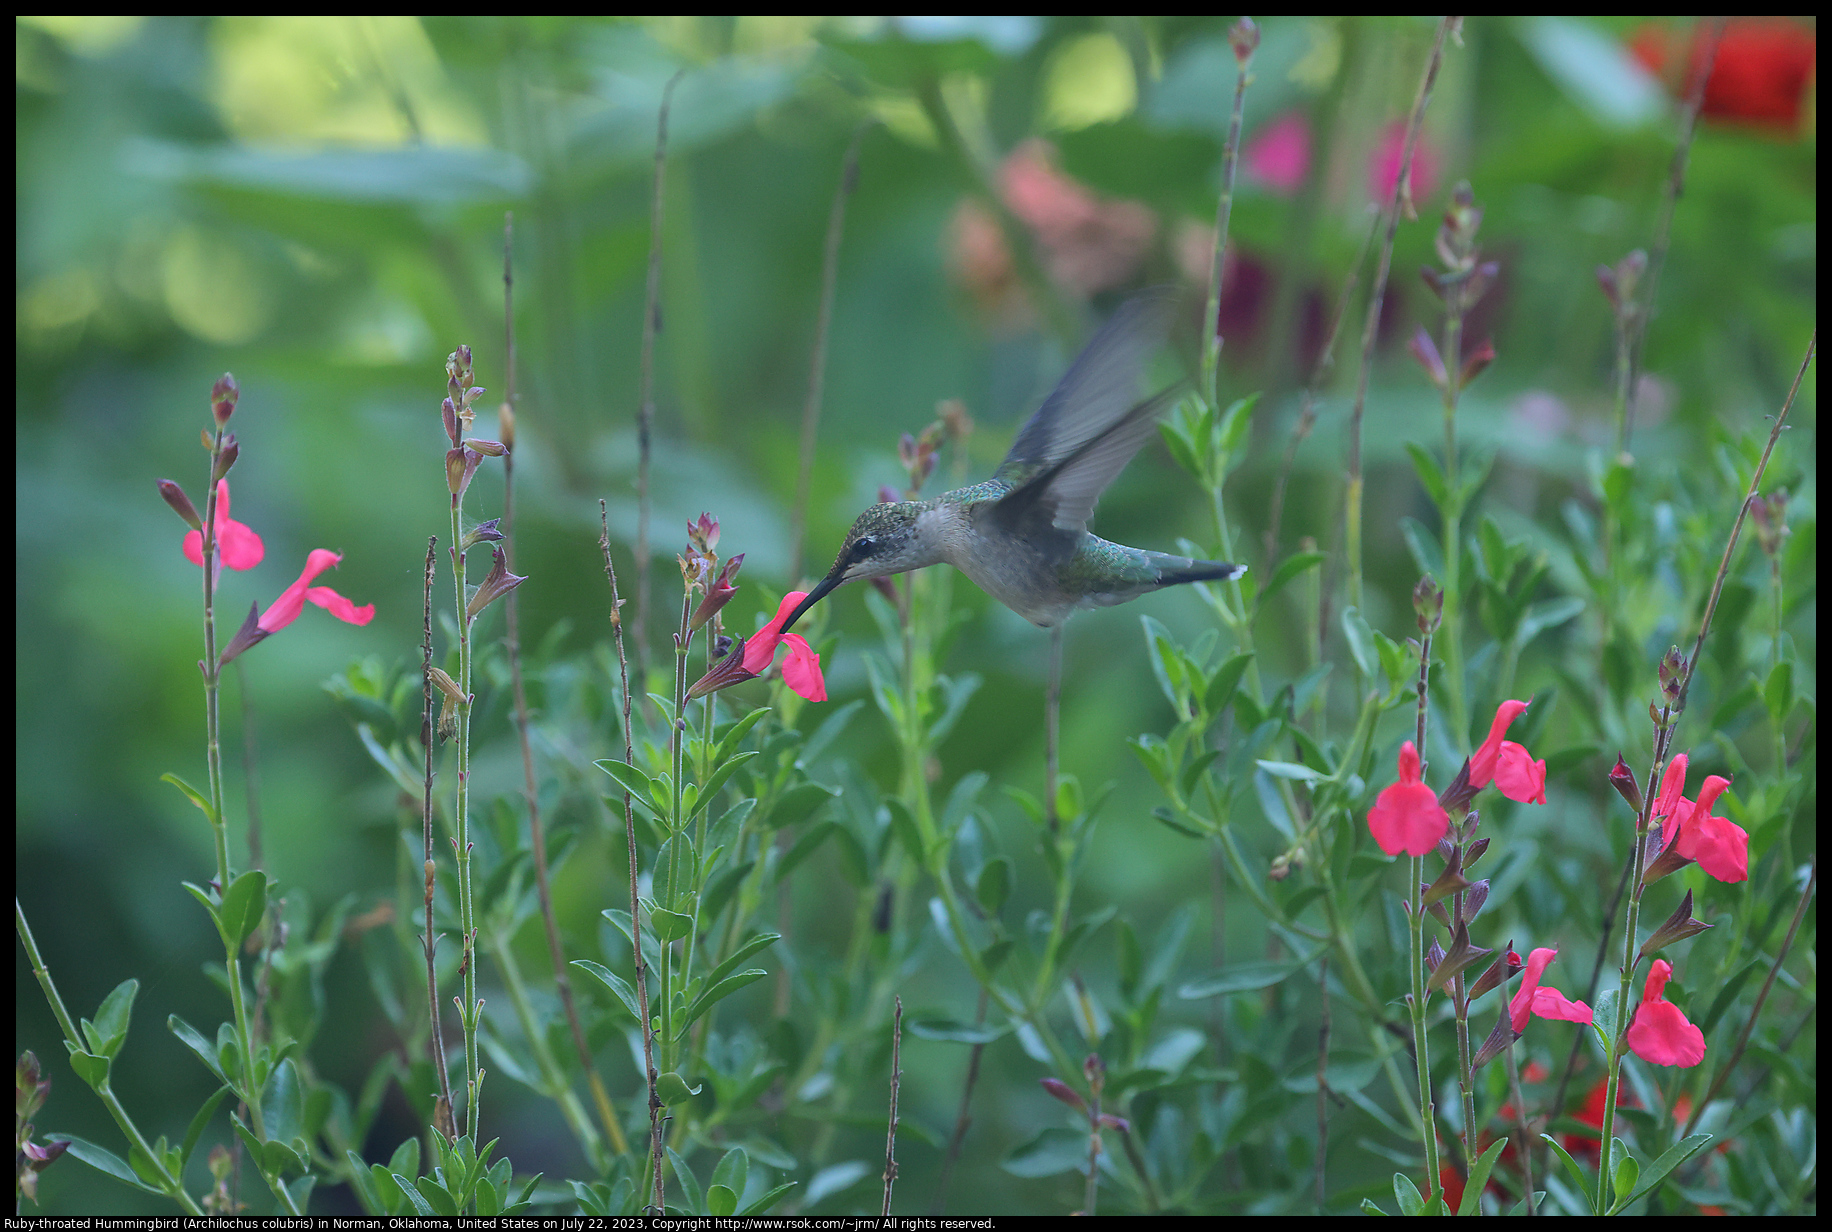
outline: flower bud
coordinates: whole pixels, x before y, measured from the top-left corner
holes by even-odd
[[[759,674],[747,670],[744,665],[745,639],[736,639],[729,654],[717,662],[701,679],[692,685],[687,694],[688,699],[697,700],[720,690],[755,678]]]
[[[1757,496],[1751,501],[1750,512],[1755,521],[1758,540],[1760,548],[1771,560],[1777,556],[1783,541],[1789,533],[1785,523],[1785,518],[1788,495],[1786,489],[1780,489],[1767,498]]]
[[[1082,1097],[1065,1083],[1054,1077],[1040,1078],[1040,1084],[1048,1093],[1062,1102],[1078,1110],[1086,1111],[1086,1104]]]
[[[1443,591],[1427,573],[1420,578],[1413,592],[1413,603],[1420,631],[1427,636],[1434,634],[1441,621],[1443,602]]]
[[[744,560],[744,554],[740,553],[727,560],[723,568],[709,586],[705,595],[693,614],[690,623],[690,631],[697,631],[710,621],[729,601],[737,591],[733,581]]]
[[[443,424],[446,432],[454,447],[460,446],[461,434],[454,402],[450,396],[443,400],[441,409]]]
[[[180,486],[174,481],[162,479],[158,481],[158,489],[163,500],[194,530],[202,531],[202,521],[194,506]]]
[[[215,483],[223,478],[232,467],[239,456],[239,445],[233,433],[225,435],[222,446],[213,465],[211,483]]]
[[[899,493],[889,485],[880,485],[878,493],[879,503],[896,503],[901,499]]]
[[[1228,41],[1239,67],[1245,68],[1260,43],[1260,30],[1251,18],[1243,16],[1228,31]]]
[[[1446,388],[1448,379],[1445,365],[1433,340],[1423,326],[1419,326],[1408,347],[1410,353],[1424,370],[1434,386],[1441,390]]]
[[[962,401],[958,399],[947,399],[938,404],[937,414],[949,438],[958,444],[965,441],[972,433],[974,424]]]
[[[690,543],[702,553],[711,552],[718,544],[720,532],[720,523],[710,513],[702,512],[698,519],[687,522],[687,532]]]
[[[212,413],[219,430],[225,426],[233,413],[239,397],[239,387],[232,374],[226,372],[214,383],[211,394]]]
[[[480,523],[466,534],[462,546],[463,550],[467,550],[476,544],[482,542],[494,543],[503,541],[505,537],[499,528],[500,517]]]
[[[1106,1072],[1103,1060],[1098,1053],[1090,1053],[1084,1062],[1084,1077],[1097,1098],[1100,1094],[1103,1086]]]
[[[503,443],[508,450],[513,452],[515,445],[515,435],[516,419],[514,411],[511,405],[506,401],[501,404],[499,411],[499,432]]]
[[[1460,387],[1466,387],[1498,357],[1491,341],[1485,340],[1466,356],[1460,376]]]
[[[1659,680],[1662,694],[1670,707],[1676,706],[1684,686],[1687,661],[1675,645],[1662,658],[1659,665]]]
[[[493,457],[501,457],[507,452],[507,448],[503,443],[492,440],[476,438],[471,438],[464,441],[465,447],[478,453]]]
[[[1609,770],[1608,779],[1610,785],[1623,797],[1638,818],[1645,802],[1632,770],[1619,753],[1616,765]]]
[[[473,595],[466,609],[466,621],[472,621],[492,602],[506,594],[528,579],[524,576],[514,575],[507,570],[505,553],[501,549],[492,545],[493,565],[489,574]]]
[[[446,467],[448,475],[448,489],[455,498],[460,497],[468,486],[481,459],[480,455],[465,447],[455,447],[446,453]]]

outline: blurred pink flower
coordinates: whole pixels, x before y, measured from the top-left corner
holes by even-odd
[[[1312,153],[1312,138],[1307,118],[1301,110],[1293,109],[1282,114],[1263,127],[1245,146],[1242,156],[1243,169],[1249,178],[1281,196],[1291,196],[1300,190],[1307,179]]]
[[[1399,174],[1407,127],[1405,121],[1397,120],[1386,126],[1377,144],[1375,152],[1368,165],[1368,183],[1370,195],[1378,202],[1384,203],[1394,191]],[[1411,194],[1415,202],[1432,197],[1438,184],[1439,166],[1438,154],[1426,135],[1421,131],[1415,146],[1412,161]]]
[[[264,542],[252,529],[230,517],[230,497],[227,479],[218,481],[215,517],[217,548],[221,564],[233,570],[250,570],[264,559]],[[185,535],[182,546],[183,553],[192,563],[201,567],[203,560],[201,531],[191,530]]]
[[[340,620],[360,626],[369,623],[373,618],[375,610],[372,604],[358,607],[329,587],[308,585],[316,576],[341,562],[342,555],[325,549],[316,549],[309,554],[307,563],[301,574],[261,615],[257,623],[263,632],[270,634],[284,628],[298,618],[306,601],[321,607]]]

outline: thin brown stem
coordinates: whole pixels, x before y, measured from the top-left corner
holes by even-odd
[[[660,1113],[662,1105],[658,1097],[654,1031],[648,1013],[647,970],[642,951],[638,891],[639,865],[632,804],[627,789],[624,793],[624,813],[628,855],[629,906],[638,1003],[643,1010],[642,1034],[650,1129],[651,1206],[656,1213],[664,1210],[663,1140]],[[612,599],[611,620],[618,656],[623,703],[623,722],[626,762],[634,765],[628,666],[623,636],[620,599],[610,549],[607,509],[601,499],[601,550]]]
[[[795,500],[791,513],[791,557],[790,582],[797,582],[802,576],[804,541],[815,448],[821,411],[828,340],[837,279],[837,266],[847,203],[857,186],[861,141],[877,121],[871,118],[857,125],[847,149],[830,210],[824,246],[821,292],[808,388],[801,428],[798,475]]]
[[[1627,452],[1632,434],[1637,388],[1644,358],[1643,348],[1670,242],[1671,225],[1679,198],[1683,195],[1685,173],[1707,84],[1728,18],[1722,16],[1713,17],[1702,60],[1681,114],[1679,139],[1673,154],[1656,224],[1645,283],[1645,292],[1634,315],[1629,347],[1627,390],[1618,452]]]
[[[1425,111],[1441,65],[1446,37],[1461,30],[1461,17],[1445,16],[1439,24],[1407,124],[1398,173],[1383,209],[1385,228],[1364,326],[1355,397],[1349,420],[1345,530],[1345,546],[1349,579],[1349,603],[1359,608],[1362,604],[1361,511],[1363,481],[1361,447],[1361,428],[1374,350],[1390,272],[1392,253],[1402,209],[1413,214],[1410,193],[1412,162]]]
[[[1215,233],[1208,290],[1205,306],[1200,375],[1202,395],[1212,408],[1216,406],[1216,389],[1220,346],[1219,317],[1226,240],[1229,229],[1246,88],[1250,80],[1249,67],[1253,52],[1242,43],[1236,51],[1237,77],[1231,107],[1228,136],[1224,147],[1221,186],[1217,204]],[[1243,24],[1250,27],[1252,23],[1242,18]]]
[[[635,550],[638,588],[633,637],[637,647],[639,676],[646,678],[649,658],[645,624],[650,592],[649,568],[650,470],[654,416],[653,378],[655,338],[660,327],[659,306],[662,235],[668,117],[674,90],[685,73],[684,69],[676,73],[664,87],[658,115],[650,221],[651,229],[641,347],[638,430],[639,457],[637,482],[638,510]]]
[[[901,1023],[903,1013],[900,996],[895,998],[890,1085],[890,1093],[885,1168],[883,1174],[883,1193],[881,1217],[888,1218],[890,1214],[893,1186],[898,1174],[898,1165],[895,1158],[895,1141],[898,1122],[898,1099],[901,1079],[900,1058]]]

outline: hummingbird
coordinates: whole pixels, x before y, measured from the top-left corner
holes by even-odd
[[[1117,605],[1175,584],[1235,578],[1246,572],[1246,565],[1193,559],[1109,542],[1087,531],[1088,520],[1101,493],[1142,447],[1162,413],[1184,392],[1181,382],[1141,401],[1136,396],[1146,362],[1167,333],[1175,299],[1159,291],[1128,300],[1093,337],[1020,432],[992,479],[929,499],[879,503],[858,515],[829,570],[780,626],[785,631],[814,604],[845,581],[886,576],[946,562],[1013,611],[1040,627],[1055,629],[1079,609]]]

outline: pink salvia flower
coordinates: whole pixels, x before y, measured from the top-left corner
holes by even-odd
[[[1438,802],[1436,794],[1423,783],[1420,760],[1415,745],[1409,741],[1401,746],[1398,756],[1399,781],[1383,789],[1368,816],[1369,828],[1378,845],[1389,855],[1421,856],[1432,850],[1449,829],[1449,816]]]
[[[1688,1020],[1678,1007],[1665,1000],[1663,994],[1673,969],[1665,959],[1655,959],[1651,966],[1644,990],[1644,996],[1626,1033],[1625,1040],[1631,1050],[1644,1061],[1658,1065],[1688,1067],[1698,1065],[1704,1058],[1706,1047],[1702,1031]]]
[[[1492,781],[1503,795],[1518,802],[1546,804],[1544,789],[1546,769],[1544,760],[1535,761],[1523,746],[1502,739],[1510,723],[1528,708],[1528,702],[1508,699],[1499,707],[1487,738],[1470,759],[1470,786],[1479,789]]]
[[[1698,800],[1685,809],[1678,835],[1676,850],[1679,855],[1694,860],[1706,874],[1722,882],[1731,883],[1746,881],[1748,877],[1748,833],[1727,818],[1711,816],[1716,800],[1729,785],[1729,780],[1715,775],[1707,778],[1701,787]]]
[[[1690,803],[1684,799],[1683,792],[1689,757],[1682,752],[1671,759],[1663,777],[1654,807],[1653,817],[1663,819],[1662,834],[1662,846],[1671,846],[1684,814]]]
[[[1557,954],[1556,948],[1540,947],[1530,952],[1520,987],[1510,1001],[1510,1023],[1516,1035],[1523,1034],[1530,1014],[1549,1019],[1589,1023],[1593,1020],[1592,1010],[1586,1003],[1569,1000],[1556,990],[1549,987],[1541,987],[1539,982],[1545,969]]]
[[[827,701],[827,696],[818,656],[800,634],[782,634],[779,630],[790,614],[805,596],[805,592],[790,592],[783,600],[775,617],[744,643],[743,667],[753,675],[761,675],[771,666],[778,644],[788,644],[790,652],[783,665],[783,678],[796,693],[810,701]]]
[[[342,555],[325,549],[316,549],[309,554],[307,564],[301,574],[261,615],[257,623],[262,631],[269,634],[279,631],[297,619],[307,601],[323,608],[339,619],[359,626],[368,624],[373,618],[375,610],[372,604],[358,607],[329,587],[314,587],[309,584],[317,575],[341,562]]]
[[[1384,202],[1393,194],[1399,176],[1407,126],[1405,121],[1397,120],[1387,126],[1368,165],[1368,186],[1371,197],[1378,202]],[[1412,159],[1410,193],[1414,201],[1431,198],[1437,185],[1438,158],[1435,150],[1422,131],[1415,143]]]
[[[236,570],[250,570],[264,559],[264,542],[252,529],[230,517],[230,497],[227,479],[218,481],[215,517],[215,534],[219,559],[223,566]],[[185,557],[200,568],[203,563],[203,537],[201,531],[193,530],[186,533],[182,546]]]
[[[1293,109],[1272,120],[1247,143],[1241,158],[1242,168],[1248,177],[1280,196],[1291,196],[1302,188],[1308,175],[1311,161],[1311,135],[1309,125],[1302,111]]]

